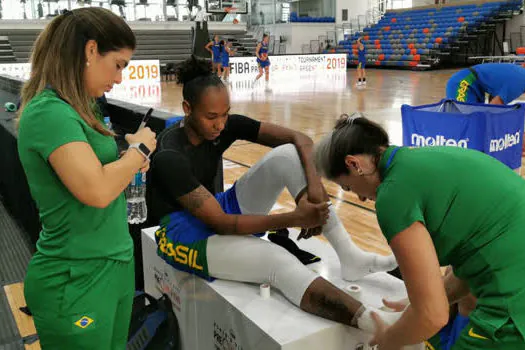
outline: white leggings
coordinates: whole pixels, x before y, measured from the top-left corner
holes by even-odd
[[[210,276],[221,279],[257,283],[268,283],[282,292],[292,303],[299,306],[306,289],[319,275],[315,273],[302,264],[296,257],[283,248],[273,243],[251,236],[215,235],[208,238],[207,249],[207,255],[208,267]],[[303,168],[295,146],[288,144],[273,149],[236,182],[236,192],[239,205],[243,214],[252,214],[266,215],[271,210],[282,190],[286,187],[294,198],[307,186]]]

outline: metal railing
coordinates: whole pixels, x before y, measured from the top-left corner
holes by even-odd
[[[470,57],[467,59],[472,60],[481,61],[481,63],[514,63],[521,62],[525,63],[525,56],[515,55],[508,55],[504,56],[476,56]]]

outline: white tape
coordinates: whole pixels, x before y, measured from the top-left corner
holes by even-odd
[[[355,299],[359,301],[361,301],[361,297],[362,291],[361,287],[355,284],[351,284],[345,288],[348,294],[349,294]]]
[[[260,295],[263,299],[267,299],[270,298],[270,285],[268,284],[261,284],[260,287]]]

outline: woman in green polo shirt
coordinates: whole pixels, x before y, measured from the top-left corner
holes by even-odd
[[[396,257],[406,285],[410,302],[399,321],[388,327],[376,316],[376,333],[372,343],[378,344],[380,350],[401,349],[403,345],[422,342],[437,333],[448,321],[449,303],[454,303],[470,292],[477,298],[476,308],[470,315],[470,320],[452,349],[525,349],[525,261],[523,252],[525,245],[525,181],[510,169],[495,159],[478,151],[452,147],[407,148],[390,146],[388,135],[381,127],[358,114],[340,119],[334,130],[320,141],[315,150],[316,164],[320,173],[346,190],[355,192],[361,200],[375,200],[377,216],[381,229]],[[451,265],[454,272],[443,279],[439,267]]]
[[[135,134],[126,136],[131,148],[119,159],[116,145],[111,131],[107,130],[94,100],[122,81],[122,71],[128,63],[135,48],[135,35],[123,20],[109,11],[93,7],[74,10],[57,17],[49,23],[36,40],[31,59],[31,76],[22,89],[22,104],[19,123],[18,150],[31,192],[39,210],[42,229],[37,245],[37,250],[29,265],[25,282],[25,297],[34,318],[42,349],[125,349],[134,293],[134,270],[132,241],[128,232],[126,203],[123,192],[135,173],[141,169],[145,171],[149,164],[145,147],[153,151],[156,144],[154,133],[146,127]]]

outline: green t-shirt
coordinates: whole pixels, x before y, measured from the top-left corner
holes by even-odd
[[[424,224],[431,235],[441,266],[452,265],[457,276],[468,282],[473,294],[479,298],[477,314],[495,327],[501,326],[511,315],[521,332],[525,334],[525,219],[525,181],[512,170],[497,160],[478,151],[454,147],[399,148],[392,158],[395,147],[389,147],[382,156],[379,166],[383,180],[377,191],[376,210],[381,229],[389,242],[396,235],[418,221]],[[390,166],[386,167],[390,158]]]
[[[48,158],[52,152],[62,145],[73,142],[85,142],[89,144],[102,164],[108,164],[118,159],[117,145],[111,136],[104,136],[89,126],[69,104],[62,100],[51,90],[46,89],[31,100],[24,110],[20,120],[18,140],[18,151],[32,195],[38,207],[42,228],[36,249],[45,256],[70,259],[108,258],[125,261],[131,260],[133,255],[133,244],[128,230],[126,202],[124,194],[119,195],[108,207],[102,209],[89,206],[82,203],[67,189],[49,163]]]

